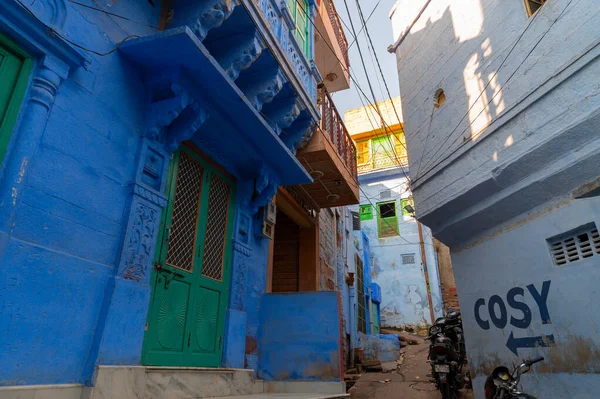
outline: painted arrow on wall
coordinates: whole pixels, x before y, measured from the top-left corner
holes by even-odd
[[[555,342],[553,335],[539,336],[535,337],[531,337],[515,338],[512,331],[507,341],[506,346],[518,357],[518,348],[548,347]]]

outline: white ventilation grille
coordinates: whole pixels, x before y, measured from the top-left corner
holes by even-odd
[[[402,263],[403,265],[410,264],[414,264],[415,262],[415,254],[404,254],[400,256],[402,257]]]
[[[600,256],[600,235],[594,223],[592,223],[577,229],[547,240],[550,247],[551,255],[556,265],[560,266],[572,263],[587,258],[595,256]]]

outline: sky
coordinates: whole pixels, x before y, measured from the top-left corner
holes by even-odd
[[[388,45],[393,44],[392,25],[388,15],[397,0],[347,0],[334,0],[337,11],[344,24],[345,34],[350,45],[354,40],[345,2],[348,6],[351,18],[357,33],[361,30],[362,24],[358,12],[356,2],[359,1],[363,13],[366,19],[373,12],[367,23],[367,27],[369,32],[386,81],[392,97],[399,96],[399,90],[395,55],[387,52]],[[384,85],[364,29],[358,36],[358,43],[364,57],[365,65],[375,93],[376,101],[382,101],[389,98]],[[335,93],[332,97],[341,115],[348,110],[366,105],[367,101],[357,88],[356,84],[351,80],[349,89]],[[373,102],[366,77],[359,54],[356,42],[349,50],[350,71],[359,86],[369,99],[369,103]]]

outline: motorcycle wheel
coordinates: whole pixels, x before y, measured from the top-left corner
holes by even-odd
[[[452,395],[452,390],[450,386],[450,384],[446,383],[440,385],[440,390],[442,397],[442,399],[454,399],[454,395]]]

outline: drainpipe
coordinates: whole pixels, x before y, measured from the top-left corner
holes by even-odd
[[[417,220],[420,244],[422,262],[424,273],[426,285],[428,302],[430,311],[431,322],[432,326],[435,320],[432,300],[429,280],[427,264],[423,235],[421,222]]]

